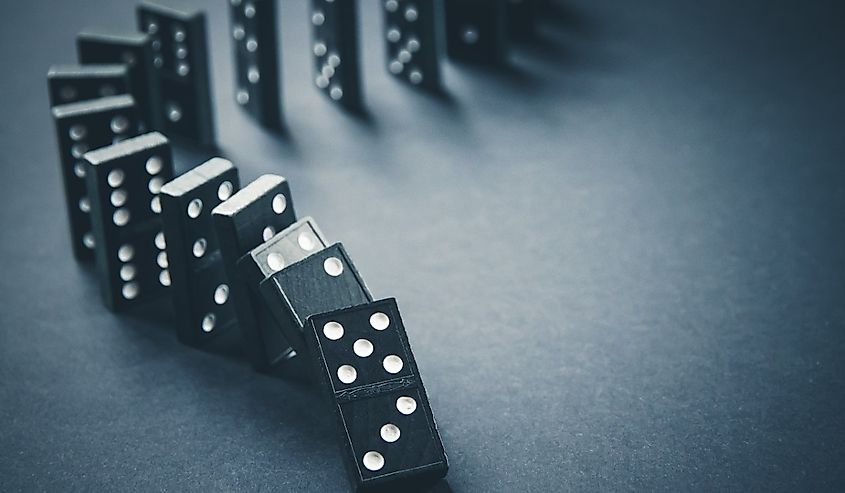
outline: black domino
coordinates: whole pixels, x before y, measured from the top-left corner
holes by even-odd
[[[445,7],[447,48],[448,55],[455,60],[484,64],[497,64],[506,60],[508,53],[508,31],[505,0],[446,0]]]
[[[279,129],[282,123],[281,104],[281,92],[278,59],[278,43],[276,29],[276,0],[230,0],[230,9],[231,31],[235,63],[235,101],[263,126]]]
[[[260,296],[259,287],[262,281],[282,269],[326,248],[327,242],[313,218],[304,217],[251,251],[237,263],[241,277],[253,292],[253,296]],[[280,338],[278,334],[281,330],[277,323],[260,325],[261,338],[268,361],[281,362],[289,349],[288,339],[284,335]]]
[[[154,80],[152,49],[151,39],[144,34],[90,29],[77,34],[77,47],[78,59],[81,64],[126,64],[131,92],[141,115],[142,131],[160,128],[161,118],[158,87]]]
[[[205,146],[212,146],[215,140],[205,21],[205,13],[195,10],[181,10],[149,2],[144,2],[137,7],[137,18],[139,29],[147,34],[151,39],[154,76],[160,95],[160,111],[163,115],[161,129],[169,137],[188,141]]]
[[[387,52],[387,71],[400,79],[419,86],[434,89],[440,87],[440,69],[437,24],[439,17],[439,3],[435,0],[382,0],[385,17],[385,37]]]
[[[360,109],[362,103],[360,85],[356,1],[352,0],[335,1],[331,0],[311,0],[310,20],[313,27],[313,39],[312,50],[315,73],[314,77],[315,85],[332,100],[352,110]]]
[[[518,40],[529,40],[535,36],[536,22],[540,5],[537,0],[507,0],[507,20],[509,36],[513,39]]]
[[[266,347],[277,348],[290,345],[277,330],[278,340],[264,341],[263,334],[275,332],[261,330],[261,326],[275,323],[263,304],[255,297],[247,284],[239,277],[237,263],[246,254],[295,222],[296,216],[288,182],[283,177],[276,175],[263,175],[240,190],[229,199],[213,209],[212,214],[230,290],[230,299],[234,306],[248,356],[256,370],[267,371],[282,360],[292,357],[294,352],[289,348],[273,360],[266,351]]]
[[[91,201],[91,215],[94,234],[97,243],[96,260],[102,297],[106,306],[113,311],[119,311],[166,294],[170,279],[165,251],[166,241],[162,230],[160,188],[173,177],[172,153],[168,140],[157,131],[118,142],[117,144],[85,153],[88,169],[86,180]]]
[[[302,330],[307,317],[316,314],[369,302],[372,298],[363,280],[341,244],[336,243],[297,262],[271,275],[259,285],[266,305],[284,335],[298,353],[305,351],[305,345]]]
[[[56,106],[52,110],[57,134],[57,138],[73,251],[76,258],[81,261],[93,261],[96,241],[92,228],[91,217],[92,202],[87,190],[85,179],[88,168],[82,156],[89,150],[107,146],[119,139],[139,134],[140,119],[133,98],[127,95],[120,95]]]
[[[50,68],[47,75],[51,107],[58,105],[124,94],[131,94],[127,66],[118,64],[100,64],[96,65],[57,65]]]
[[[238,171],[230,161],[220,158],[213,158],[166,183],[161,190],[162,217],[166,242],[166,256],[171,278],[171,293],[176,313],[177,333],[180,342],[191,345],[200,345],[215,335],[225,332],[237,324],[235,311],[229,299],[230,288],[212,219],[211,212],[215,207],[232,196],[239,188]]]
[[[421,486],[445,476],[448,469],[448,462],[395,299],[388,299],[309,317],[305,331],[310,356],[337,420],[337,435],[341,443],[347,468],[356,491],[390,488],[394,491]]]

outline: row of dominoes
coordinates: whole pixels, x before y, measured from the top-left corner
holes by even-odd
[[[250,360],[261,371],[289,370],[291,362],[310,363],[320,384],[330,399],[350,476],[356,489],[417,484],[444,476],[449,466],[395,300],[374,300],[341,243],[329,244],[312,218],[297,219],[287,181],[278,175],[264,175],[241,189],[237,168],[227,159],[214,158],[175,178],[170,139],[155,129],[156,115],[141,103],[155,90],[167,94],[180,79],[159,78],[160,83],[142,87],[132,82],[133,72],[147,49],[144,41],[137,52],[122,51],[123,64],[58,67],[50,71],[50,97],[57,134],[74,253],[78,260],[95,262],[103,301],[111,310],[120,311],[167,297],[173,302],[178,340],[193,346],[203,346],[220,334],[239,328]],[[80,52],[102,54],[114,48],[114,37],[87,32],[79,37]],[[157,18],[159,28],[174,33],[174,42],[189,41],[192,28]],[[152,67],[170,67],[179,75],[178,59],[190,59],[190,51],[181,57],[178,46],[173,49],[174,58],[152,56]],[[171,106],[171,123],[178,123],[186,106]],[[145,94],[132,89],[138,87],[149,89]]]
[[[389,73],[412,85],[435,91],[440,89],[441,32],[445,32],[448,55],[453,59],[482,63],[498,63],[507,59],[509,38],[525,39],[533,36],[538,12],[548,0],[449,0],[442,4],[440,0],[381,0],[386,51],[386,67]],[[231,35],[234,40],[236,75],[236,101],[258,120],[268,126],[279,126],[281,121],[276,12],[275,0],[230,0]],[[361,74],[359,69],[357,7],[355,0],[310,0],[310,20],[313,30],[312,50],[315,86],[333,100],[353,110],[362,108]]]
[[[214,158],[174,178],[170,142],[158,131],[135,136],[140,121],[131,96],[112,96],[53,109],[63,155],[73,156],[75,146],[106,134],[128,137],[81,154],[77,160],[66,160],[66,176],[85,175],[68,206],[91,222],[91,231],[73,239],[95,258],[103,302],[116,312],[169,296],[175,309],[178,339],[187,344],[200,347],[220,333],[239,327],[250,359],[256,368],[266,372],[283,366],[292,359],[310,361],[318,381],[331,400],[348,469],[356,489],[432,481],[447,474],[447,460],[395,300],[374,300],[341,243],[330,244],[310,216],[297,220],[287,180],[277,175],[263,175],[241,189],[237,168],[227,159]]]
[[[124,33],[105,30],[85,30],[76,37],[80,65],[55,67],[50,73],[52,105],[66,104],[96,96],[124,93],[131,94],[140,110],[142,128],[159,130],[171,137],[210,146],[215,142],[205,16],[202,11],[186,11],[144,1],[136,10],[139,33]],[[506,57],[509,37],[523,37],[532,32],[537,9],[542,0],[449,0],[442,9],[438,0],[383,0],[385,42],[387,47],[386,68],[393,75],[413,85],[435,90],[440,86],[440,33],[445,28],[448,56],[460,60],[480,62],[499,62]],[[276,0],[229,0],[235,69],[235,101],[266,127],[281,128],[282,118]],[[350,109],[361,109],[362,102],[357,33],[356,1],[311,0],[310,19],[313,29],[312,50],[315,86],[332,100]]]

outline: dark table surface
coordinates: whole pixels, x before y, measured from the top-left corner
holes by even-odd
[[[451,463],[446,486],[458,491],[845,489],[845,261],[845,104],[842,2],[738,1],[567,2],[559,15],[546,18],[540,42],[515,48],[509,68],[492,70],[445,64],[448,98],[430,98],[395,82],[385,73],[378,2],[360,3],[369,121],[343,115],[311,87],[306,2],[281,2],[284,83],[288,137],[265,133],[235,108],[225,1],[197,2],[208,9],[220,154],[238,164],[244,181],[272,171],[290,178],[298,212],[314,216],[330,239],[343,241],[376,296],[397,296]],[[343,491],[349,486],[320,396],[307,384],[254,373],[238,351],[199,351],[178,344],[165,313],[116,316],[101,306],[94,274],[71,259],[45,76],[48,65],[75,61],[74,34],[86,26],[134,27],[131,1],[7,2],[0,22],[2,191],[0,258],[0,490],[257,489]],[[177,170],[186,170],[207,157],[201,152],[180,149]]]

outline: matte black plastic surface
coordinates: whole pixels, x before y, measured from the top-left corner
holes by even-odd
[[[288,182],[283,177],[276,175],[263,175],[236,192],[231,198],[214,209],[212,213],[227,276],[230,281],[230,297],[233,302],[249,358],[255,368],[261,371],[268,371],[278,360],[268,358],[265,347],[281,347],[286,343],[279,332],[275,332],[280,339],[269,345],[263,340],[261,326],[274,323],[271,315],[238,274],[237,262],[251,250],[270,238],[277,232],[285,229],[297,220]],[[282,358],[292,357],[292,351],[286,351]]]
[[[173,177],[172,153],[169,142],[161,133],[152,132],[86,153],[84,157],[88,165],[87,185],[91,203],[91,217],[94,235],[97,245],[95,254],[101,294],[104,303],[110,310],[120,311],[166,295],[171,281],[166,252],[166,240],[160,215],[161,205],[159,194],[161,187]]]
[[[233,195],[240,187],[238,171],[230,161],[220,158],[212,158],[165,184],[161,190],[162,218],[167,245],[166,249],[171,277],[171,293],[176,314],[176,332],[181,342],[191,345],[199,345],[211,338],[236,326],[237,322],[234,308],[229,295],[231,285],[227,277],[211,212],[219,204]]]
[[[301,353],[306,349],[302,333],[305,320],[312,315],[369,302],[372,298],[364,282],[346,252],[341,243],[336,243],[272,275],[259,284],[264,303],[274,318],[285,337],[293,346],[297,353]]]
[[[65,194],[65,205],[70,226],[71,242],[76,259],[82,261],[93,261],[96,244],[95,235],[92,230],[90,213],[92,205],[85,180],[88,169],[82,157],[87,151],[109,145],[117,138],[138,135],[140,121],[133,98],[127,95],[120,95],[57,106],[52,109],[57,137],[59,159]]]
[[[47,75],[51,106],[124,94],[131,94],[127,69],[125,65],[104,64],[96,65],[57,65],[50,68]]]
[[[161,130],[172,139],[182,139],[204,146],[213,146],[215,141],[214,119],[208,61],[205,16],[200,10],[181,10],[146,1],[137,6],[137,27],[151,38],[154,77],[160,96],[160,112],[162,116]]]
[[[543,6],[541,0],[506,0],[506,15],[508,31],[510,39],[525,41],[530,40],[536,36],[537,16],[541,14],[541,10]]]
[[[440,85],[440,55],[441,51],[439,31],[442,20],[442,5],[440,0],[383,0],[382,4],[385,15],[386,66],[389,73],[404,81],[430,89],[437,89]]]
[[[393,492],[405,488],[416,487],[444,476],[448,469],[448,462],[395,299],[391,298],[310,317],[305,325],[304,334],[310,357],[337,419],[337,431],[348,471],[356,491],[390,487]],[[366,454],[374,455],[382,462],[368,463]]]
[[[279,129],[282,125],[282,97],[279,70],[279,39],[277,35],[276,8],[276,0],[253,0],[239,1],[229,1],[232,45],[234,56],[235,91],[234,96],[236,103],[242,107],[261,124],[270,128]]]
[[[447,49],[450,58],[460,61],[483,64],[500,64],[507,59],[509,50],[507,16],[505,4],[507,0],[445,0],[445,9]]]
[[[314,80],[316,87],[334,101],[352,110],[360,110],[362,106],[361,77],[359,65],[357,0],[334,1],[330,0],[310,0],[311,5],[310,20],[313,27],[313,43],[312,52],[314,67]]]
[[[124,64],[128,68],[131,93],[136,102],[142,123],[142,131],[161,128],[162,118],[159,90],[154,78],[154,70],[152,52],[152,40],[144,34],[125,31],[99,29],[86,29],[77,35],[76,42],[78,61],[83,64]]]

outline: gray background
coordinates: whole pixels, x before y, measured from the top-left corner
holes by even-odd
[[[449,99],[430,98],[395,82],[384,72],[379,3],[367,0],[360,5],[369,122],[341,114],[311,86],[305,1],[281,1],[284,85],[289,136],[282,138],[261,130],[235,108],[225,1],[204,4],[208,10],[220,153],[236,162],[245,181],[271,171],[291,179],[298,213],[314,215],[330,239],[343,241],[377,297],[397,296],[452,465],[447,484],[453,491],[844,489],[845,269],[843,162],[843,10],[841,2],[734,1],[567,2],[564,16],[548,20],[540,43],[515,49],[511,68],[495,71],[445,64]],[[179,345],[164,315],[114,316],[101,305],[94,274],[71,260],[45,77],[48,65],[75,61],[74,34],[86,26],[134,27],[132,1],[6,2],[0,23],[2,187],[0,258],[0,489],[301,489],[340,492],[348,487],[332,431],[316,391],[304,384],[254,373],[237,351],[203,352]],[[199,163],[202,153],[180,152],[179,171]]]

